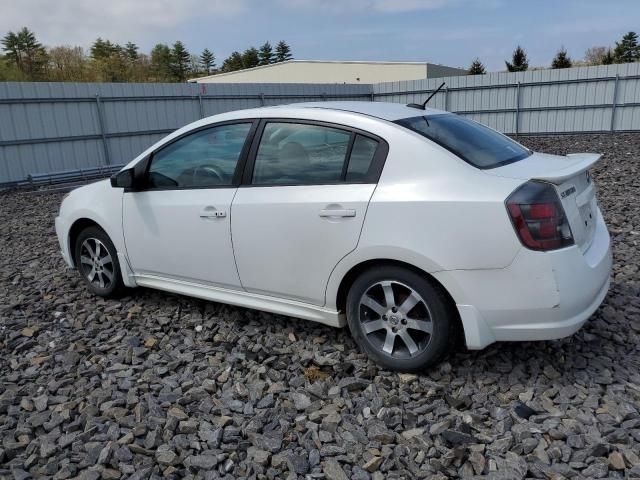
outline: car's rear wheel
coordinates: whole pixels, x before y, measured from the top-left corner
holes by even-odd
[[[347,318],[352,335],[361,348],[375,361],[386,368],[402,371],[417,371],[434,364],[446,353],[453,337],[455,320],[447,299],[439,287],[421,275],[411,270],[391,265],[387,265],[367,270],[356,279],[349,291],[347,298]]]
[[[106,233],[100,227],[92,226],[81,231],[76,240],[74,249],[76,266],[81,276],[91,292],[102,297],[118,296],[124,289],[120,268],[115,247]]]

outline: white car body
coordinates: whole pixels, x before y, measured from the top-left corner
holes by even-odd
[[[125,167],[130,169],[166,144],[192,130],[217,123],[243,119],[292,119],[331,123],[370,132],[388,143],[388,151],[378,183],[286,186],[236,186],[228,188],[126,192],[103,181],[74,190],[63,202],[55,225],[65,263],[75,268],[70,235],[77,222],[93,221],[107,233],[116,248],[125,286],[144,286],[315,321],[338,327],[345,326],[342,284],[356,268],[368,262],[390,260],[424,272],[441,284],[454,301],[463,327],[467,348],[480,349],[494,342],[556,339],[576,332],[601,303],[607,293],[612,262],[609,235],[596,201],[592,183],[562,201],[576,243],[550,252],[527,249],[518,238],[505,207],[505,198],[530,179],[549,180],[560,193],[572,187],[599,157],[591,154],[555,156],[536,153],[515,163],[486,170],[476,168],[439,145],[392,122],[398,119],[419,115],[445,113],[427,109],[425,113],[397,104],[373,102],[325,102],[234,111],[206,118],[185,126],[150,147]],[[319,212],[329,209],[345,211],[347,216],[319,216]],[[580,217],[587,207],[591,220]]]

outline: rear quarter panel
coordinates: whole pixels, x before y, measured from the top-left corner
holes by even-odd
[[[513,261],[521,247],[507,214],[504,204],[506,198],[523,180],[492,177],[469,165],[448,151],[415,134],[402,130],[385,137],[391,147],[379,183],[370,202],[357,249],[342,260],[333,271],[327,290],[327,306],[332,306],[341,280],[351,268],[364,261],[375,259],[390,259],[406,262],[430,273],[443,271],[505,268]]]

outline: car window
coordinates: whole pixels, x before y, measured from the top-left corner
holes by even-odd
[[[176,141],[153,155],[149,169],[148,182],[150,188],[200,188],[231,185],[233,181],[234,173],[252,123],[239,124],[223,125],[197,131]]]
[[[289,123],[270,122],[265,125],[255,161],[252,183],[260,185],[302,185],[336,183],[341,181],[343,168],[351,134],[339,129],[316,125]]]
[[[374,140],[358,134],[355,139],[349,161],[346,177],[346,181],[358,182],[366,179],[378,146],[378,142]]]
[[[531,152],[513,140],[481,124],[454,114],[439,114],[413,117],[395,121],[399,124],[441,145],[475,167],[483,169],[493,168],[515,162],[529,156]]]

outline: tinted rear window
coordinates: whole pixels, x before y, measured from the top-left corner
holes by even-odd
[[[422,135],[447,149],[475,167],[483,169],[493,168],[515,162],[529,156],[531,152],[511,139],[481,124],[457,115],[449,114],[437,114],[439,115],[420,116],[397,120],[396,123]]]

